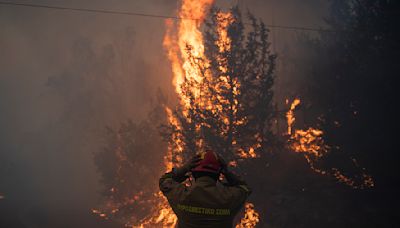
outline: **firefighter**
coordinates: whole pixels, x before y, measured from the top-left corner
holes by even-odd
[[[194,156],[191,160],[184,165],[178,168],[174,168],[171,172],[165,173],[160,179],[159,183],[160,189],[167,199],[170,205],[178,218],[178,228],[229,228],[233,227],[233,221],[235,216],[243,206],[251,191],[247,185],[241,178],[229,171],[227,165],[221,157],[212,151],[208,150]],[[186,186],[183,182],[189,177],[189,171],[195,180],[190,186]],[[226,183],[219,182],[220,173],[225,177]]]

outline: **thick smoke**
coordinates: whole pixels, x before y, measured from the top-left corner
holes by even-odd
[[[93,224],[89,209],[96,204],[101,188],[93,160],[93,152],[102,148],[104,126],[115,126],[128,119],[139,120],[145,117],[156,91],[159,87],[172,98],[171,70],[162,46],[164,23],[163,19],[44,9],[0,5],[0,24],[3,32],[0,38],[0,70],[0,192],[5,198],[0,200],[0,221],[12,227],[60,227],[64,223],[66,227]],[[238,2],[243,9],[247,8],[268,24],[304,26],[321,26],[327,6],[327,1],[298,1],[294,0],[278,1],[251,0]],[[34,1],[39,4],[128,11],[167,15],[174,15],[178,1],[124,1],[112,2],[108,1],[60,1]],[[279,57],[295,38],[295,32],[279,29],[271,29],[271,40]],[[217,3],[228,6],[236,1],[221,1]]]

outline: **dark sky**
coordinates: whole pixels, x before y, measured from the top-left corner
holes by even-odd
[[[93,152],[101,148],[103,128],[107,125],[113,126],[129,118],[136,120],[143,118],[158,87],[171,96],[173,90],[171,84],[171,73],[168,60],[162,46],[164,31],[164,19],[113,15],[0,5],[0,70],[0,191],[9,203],[18,205],[18,211],[23,219],[35,208],[68,208],[89,208],[97,202],[101,188],[92,157]],[[269,24],[316,27],[323,26],[323,18],[327,12],[328,0],[249,0],[240,2],[240,6],[248,9]],[[176,0],[152,0],[84,1],[80,0],[36,1],[21,1],[21,2],[62,6],[127,11],[166,15],[174,15],[177,5]],[[294,32],[280,29],[273,29],[274,48],[278,53],[293,40]],[[226,0],[218,0],[219,4],[227,6],[236,1]]]

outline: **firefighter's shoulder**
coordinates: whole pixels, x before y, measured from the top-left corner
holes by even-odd
[[[231,196],[232,197],[237,197],[241,198],[241,197],[250,195],[251,194],[251,190],[247,184],[245,183],[241,183],[236,185],[223,184],[222,187],[223,194],[226,194]]]

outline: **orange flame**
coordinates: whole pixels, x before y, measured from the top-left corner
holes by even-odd
[[[187,108],[190,104],[189,100],[183,93],[181,88],[185,80],[193,80],[198,83],[201,83],[203,75],[200,69],[193,67],[190,57],[205,59],[203,39],[200,27],[206,15],[206,11],[213,2],[213,0],[206,0],[196,1],[184,0],[179,11],[179,17],[186,18],[193,18],[196,20],[186,19],[179,21],[176,34],[174,23],[170,20],[166,21],[167,32],[164,38],[163,45],[167,49],[167,53],[172,65],[172,69],[174,77],[172,82],[175,87],[177,94],[181,97],[182,105]],[[145,219],[137,226],[131,227],[141,227],[159,225],[163,227],[174,227],[178,219],[168,204],[167,200],[163,197],[161,191],[157,195],[158,204],[154,208],[154,212]],[[166,155],[164,158],[164,163],[167,171],[171,170],[173,166],[182,162],[183,143],[181,137],[178,133],[174,133]],[[167,114],[169,123],[179,131],[180,127],[178,121],[174,116],[171,109],[165,108]],[[200,93],[198,88],[193,87],[191,90],[198,97]],[[179,152],[174,154],[173,151]]]
[[[287,119],[288,131],[287,131],[290,136],[289,143],[289,147],[295,152],[303,154],[312,170],[323,175],[329,175],[335,177],[337,181],[345,184],[355,189],[373,188],[374,182],[371,176],[365,173],[365,168],[360,169],[361,171],[361,177],[358,177],[359,181],[356,181],[356,177],[349,177],[344,175],[340,170],[336,168],[332,168],[328,170],[323,170],[314,166],[316,162],[330,151],[331,147],[325,144],[323,137],[323,131],[319,129],[311,128],[311,127],[306,130],[296,129],[293,133],[292,127],[294,123],[295,119],[294,111],[296,106],[300,104],[300,99],[297,98],[291,103],[290,108],[286,114]],[[352,159],[354,165],[358,168],[360,168],[356,160]],[[286,99],[286,104],[290,103]]]
[[[300,100],[301,99],[295,98],[293,102],[291,103],[289,111],[286,113],[288,128],[287,134],[290,135],[292,134],[292,125],[293,125],[295,120],[294,111],[297,105],[298,106],[300,104]],[[286,104],[288,104],[289,100],[287,98],[286,100]]]
[[[177,28],[177,32],[174,33],[174,25],[173,21],[169,20],[166,21],[167,32],[166,33],[163,44],[167,51],[170,60],[172,64],[172,69],[174,77],[172,82],[175,87],[177,93],[183,98],[182,101],[186,101],[185,106],[189,105],[186,98],[182,92],[181,86],[185,81],[186,79],[195,81],[201,83],[203,77],[201,70],[193,67],[190,56],[191,56],[195,59],[205,59],[203,38],[200,27],[206,16],[207,10],[214,1],[215,0],[199,0],[197,1],[183,0],[179,14],[178,12],[179,17],[188,18],[179,21]],[[200,91],[195,88],[192,88],[194,94],[199,95]]]
[[[256,158],[260,156],[255,152],[255,148],[258,148],[262,145],[258,144],[257,143],[256,147],[251,147],[246,151],[240,148],[239,150],[238,148],[238,154],[239,158],[245,159],[246,158]]]
[[[152,213],[147,217],[142,220],[141,221],[138,225],[126,226],[129,227],[134,228],[155,227],[153,226],[167,228],[171,227],[175,227],[177,223],[177,218],[176,216],[170,207],[167,201],[160,191],[159,193],[156,194],[156,199],[154,199],[158,202],[154,208]]]
[[[169,206],[168,202],[160,191],[158,193],[154,194],[155,198],[153,201],[155,205],[151,214],[146,217],[147,218],[142,219],[138,225],[132,225],[127,227],[135,228],[139,228],[159,226],[167,228],[168,227],[175,227],[177,223],[177,218],[171,207]],[[173,139],[174,145],[170,145],[168,147],[167,153],[164,158],[165,171],[170,171],[174,165],[181,163],[183,160],[180,154],[173,154],[172,152],[175,145],[178,149],[174,151],[183,152],[182,142],[180,139],[179,135],[173,135]],[[180,127],[177,120],[174,116],[171,109],[165,106],[165,110],[170,124],[179,129]]]
[[[328,152],[329,148],[324,142],[322,138],[323,132],[318,129],[310,128],[306,130],[297,130],[297,128],[291,136],[292,141],[293,140],[291,147],[295,152],[300,153],[305,153],[305,154],[314,156],[316,158],[320,158],[325,154]]]
[[[251,228],[256,226],[256,225],[259,221],[259,214],[255,211],[254,206],[252,203],[246,203],[245,208],[245,214],[244,216],[236,226],[235,228]]]
[[[183,151],[183,143],[181,137],[181,135],[177,133],[173,133],[172,138],[173,144],[170,143],[168,147],[167,153],[164,157],[164,164],[166,168],[166,171],[172,170],[173,166],[174,165],[180,165],[183,161],[182,155]],[[180,128],[179,123],[175,116],[173,114],[171,109],[167,107],[165,107],[169,123],[177,129],[179,130]],[[178,152],[178,154],[173,154],[173,150],[174,151]],[[173,149],[176,148],[175,150]],[[175,164],[174,163],[175,160]]]
[[[195,18],[198,20],[182,20],[176,25],[170,20],[166,21],[167,31],[164,40],[164,46],[167,50],[168,56],[171,62],[173,74],[173,84],[183,107],[183,115],[190,120],[187,116],[187,109],[191,107],[191,102],[187,96],[182,90],[182,85],[187,81],[194,82],[195,86],[190,86],[189,90],[194,96],[196,105],[200,107],[214,112],[221,111],[222,107],[217,105],[213,107],[207,99],[202,99],[202,94],[206,93],[207,89],[200,86],[206,77],[210,77],[211,72],[207,71],[208,65],[208,60],[204,53],[204,41],[200,28],[206,15],[206,11],[214,1],[212,0],[203,0],[197,1],[183,0],[179,14],[183,18]],[[216,18],[218,23],[216,29],[218,36],[216,43],[220,53],[231,50],[231,41],[227,31],[228,26],[233,23],[234,19],[231,13],[218,12]],[[227,63],[226,59],[219,58],[220,71],[225,75],[220,76],[220,83],[214,88],[223,87],[230,88],[234,91],[234,95],[238,96],[240,92],[240,84],[237,82],[232,82],[228,84],[229,79]],[[172,159],[182,161],[180,153],[183,152],[182,140],[180,140],[180,135],[172,135],[174,145],[170,145],[166,158],[167,162],[165,167],[172,168]],[[258,213],[254,211],[254,204],[246,204],[246,215],[238,227],[254,227],[258,220]],[[239,149],[238,154],[240,158],[254,158],[258,156],[254,151],[262,145],[256,145],[247,150]],[[179,130],[179,123],[173,115],[170,109],[166,108],[170,125]],[[231,120],[222,115],[221,119],[228,125]],[[232,109],[236,112],[238,101],[235,99]],[[236,120],[233,124],[239,125],[244,123],[244,120]],[[177,148],[178,154],[171,155],[173,147]],[[222,103],[224,102],[221,97],[216,98]],[[203,141],[199,140],[196,144],[201,145]],[[200,126],[196,126],[196,130],[200,130]],[[235,161],[231,164],[237,165]],[[234,140],[231,144],[235,144]]]

